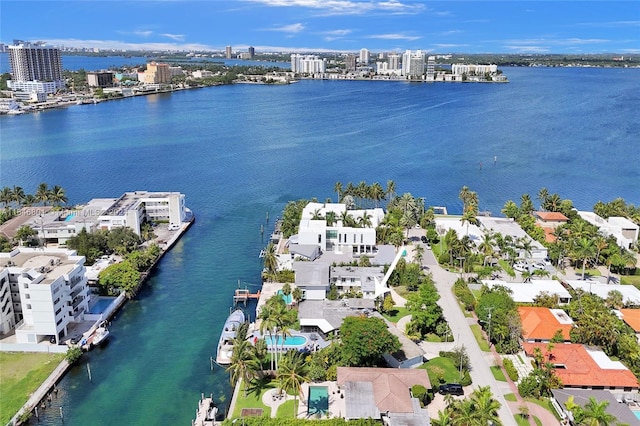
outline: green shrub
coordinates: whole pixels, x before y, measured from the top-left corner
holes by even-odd
[[[65,359],[70,363],[68,364],[73,364],[79,360],[82,357],[83,353],[81,348],[77,346],[76,346],[69,349],[68,350],[65,356]]]
[[[472,382],[472,380],[469,372],[467,371],[465,371],[462,379],[459,383],[463,386],[467,386],[471,384]]]
[[[443,252],[445,253],[441,253],[438,258],[438,263],[442,265],[448,264],[448,263],[450,260],[450,256],[448,252]]]
[[[454,284],[453,288],[455,296],[457,297],[464,306],[467,311],[471,311],[475,308],[476,304],[476,300],[473,294],[464,281],[465,280],[458,279]]]
[[[503,365],[510,379],[514,382],[518,380],[519,376],[517,371],[511,359],[504,359],[503,361]]]
[[[411,392],[413,396],[413,397],[418,399],[421,403],[421,405],[425,404],[427,401],[427,389],[423,386],[418,384],[413,386],[412,385]]]

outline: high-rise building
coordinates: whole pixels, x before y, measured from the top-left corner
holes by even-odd
[[[428,81],[429,80],[433,80],[435,76],[435,56],[429,56],[427,60],[427,69],[426,73]]]
[[[47,46],[42,43],[28,43],[17,40],[15,45],[9,47],[9,56],[12,75],[12,79],[9,85],[13,90],[20,91],[33,91],[43,93],[53,93],[57,90],[65,87],[62,71],[62,64],[60,52],[57,48]]]
[[[388,57],[388,68],[391,69],[395,70],[400,69],[400,55],[396,54],[390,54]]]
[[[416,77],[420,76],[424,74],[425,64],[425,54],[421,50],[417,50],[413,53],[411,50],[407,50],[403,55],[402,62],[402,75],[409,77]]]
[[[311,55],[291,54],[291,71],[295,73],[306,74],[324,73],[326,69],[326,58],[321,59],[317,56]]]
[[[253,59],[255,55],[255,51],[254,47],[250,46],[248,49],[249,57],[251,59]]]
[[[361,63],[368,64],[370,61],[370,52],[368,49],[364,48],[360,50],[359,55],[359,62]]]
[[[232,46],[226,46],[225,55],[226,59],[232,59]]]
[[[87,82],[90,87],[101,87],[99,88],[112,87],[113,85],[113,80],[114,74],[111,72],[87,72]]]
[[[352,54],[348,54],[345,58],[345,65],[346,71],[355,71],[356,69],[356,56]]]
[[[150,62],[147,66],[144,76],[144,83],[151,84],[166,84],[171,82],[171,74],[169,65],[155,62]]]

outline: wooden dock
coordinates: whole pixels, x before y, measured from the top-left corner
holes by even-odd
[[[217,412],[217,407],[215,406],[211,397],[205,397],[202,395],[200,400],[198,404],[198,408],[196,411],[196,417],[194,421],[192,421],[192,426],[213,426],[216,424],[215,419]]]
[[[236,289],[233,298],[234,302],[234,306],[241,302],[245,304],[246,305],[249,299],[259,299],[260,297],[260,290],[256,293],[251,293],[248,289],[244,288],[246,289]]]

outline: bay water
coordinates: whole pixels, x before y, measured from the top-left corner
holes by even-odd
[[[304,81],[289,85],[233,85],[146,96],[10,117],[0,117],[0,186],[21,186],[30,194],[41,181],[65,187],[71,205],[97,197],[116,197],[129,190],[181,191],[197,217],[194,225],[160,263],[137,298],[128,303],[113,321],[109,344],[92,352],[60,382],[58,394],[39,423],[62,425],[58,408],[63,407],[64,424],[134,425],[161,424],[190,424],[201,392],[211,394],[223,408],[231,396],[228,375],[219,366],[210,371],[210,361],[239,280],[253,290],[259,287],[261,264],[258,254],[286,201],[303,198],[335,199],[334,182],[396,182],[398,191],[424,197],[427,205],[444,205],[453,213],[461,213],[460,189],[464,184],[479,194],[480,209],[497,215],[506,201],[528,193],[534,198],[541,186],[572,200],[578,209],[591,209],[595,202],[620,197],[640,205],[640,70],[585,68],[504,68],[509,84],[420,84],[368,81]],[[87,379],[86,361],[91,363],[92,382]]]

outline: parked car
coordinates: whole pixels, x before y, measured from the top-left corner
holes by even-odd
[[[545,270],[546,269],[546,265],[544,262],[540,261],[538,262],[537,262],[532,265],[533,269],[541,270]]]
[[[428,242],[427,237],[423,235],[420,239],[421,239],[422,243],[426,243]]]
[[[439,393],[443,394],[444,395],[448,394],[455,395],[464,395],[464,391],[462,385],[458,384],[444,384],[439,386]]]
[[[529,265],[525,262],[517,262],[513,265],[513,269],[519,272],[523,272],[528,271],[529,267]]]

